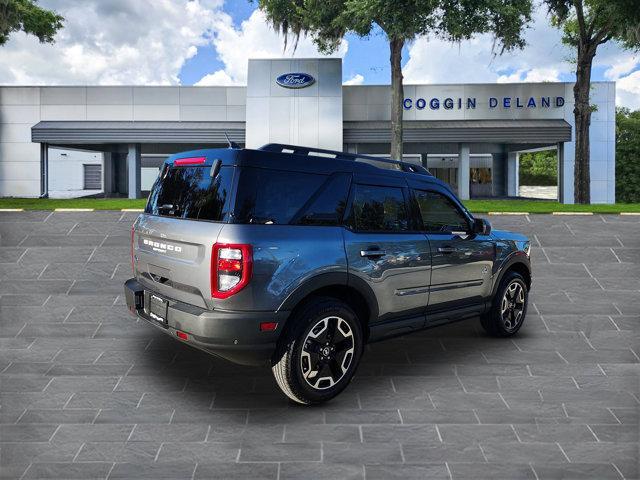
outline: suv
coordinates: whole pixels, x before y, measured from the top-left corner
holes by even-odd
[[[491,336],[508,337],[519,331],[525,317],[531,280],[528,238],[522,235],[492,230],[487,220],[473,218],[447,185],[420,166],[374,157],[271,143],[257,150],[233,148],[200,150],[173,155],[166,160],[153,187],[144,213],[135,221],[131,233],[131,258],[134,277],[125,282],[126,301],[130,311],[178,340],[236,363],[250,365],[269,363],[280,389],[295,402],[307,404],[323,402],[339,394],[352,379],[362,354],[365,343],[479,315],[482,326]]]

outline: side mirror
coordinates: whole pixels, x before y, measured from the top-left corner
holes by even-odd
[[[491,232],[491,225],[489,221],[485,219],[479,218],[475,218],[473,226],[473,233],[480,235],[489,235]]]

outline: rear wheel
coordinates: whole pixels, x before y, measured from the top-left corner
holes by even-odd
[[[490,335],[498,337],[506,337],[514,335],[521,327],[524,321],[526,315],[528,299],[528,292],[527,285],[523,277],[516,272],[511,271],[505,274],[496,293],[490,310],[481,316],[481,324],[485,331]]]
[[[308,404],[324,402],[338,395],[346,387],[353,377],[362,353],[363,343],[362,328],[356,315],[350,307],[342,302],[331,298],[318,298],[307,304],[289,320],[290,326],[274,361],[272,369],[277,384],[286,395],[297,403]]]

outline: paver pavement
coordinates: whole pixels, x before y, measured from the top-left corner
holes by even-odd
[[[342,395],[326,405],[309,408],[294,406],[279,393],[268,368],[239,367],[211,357],[172,340],[129,315],[124,306],[121,283],[130,275],[129,230],[135,214],[118,212],[9,212],[0,215],[0,476],[4,478],[237,478],[292,479],[535,478],[638,478],[640,282],[640,217],[604,216],[582,217],[537,215],[517,217],[490,217],[494,227],[513,229],[531,235],[534,284],[527,321],[517,337],[505,340],[488,338],[473,319],[368,346],[354,382]]]

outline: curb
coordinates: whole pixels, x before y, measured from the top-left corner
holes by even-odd
[[[95,209],[89,208],[55,208],[54,211],[59,212],[91,212],[95,211]]]
[[[624,216],[640,216],[640,212],[620,212],[619,215]]]
[[[580,215],[584,216],[593,215],[595,214],[592,212],[574,212],[566,211],[563,211],[559,212],[552,212],[552,215]]]
[[[486,214],[490,215],[529,215],[529,212],[493,212],[491,211]]]
[[[0,212],[21,212],[25,210],[22,208],[0,208]]]
[[[128,208],[125,208],[120,210],[120,211],[125,212],[137,212],[141,213],[144,212],[144,209]]]

